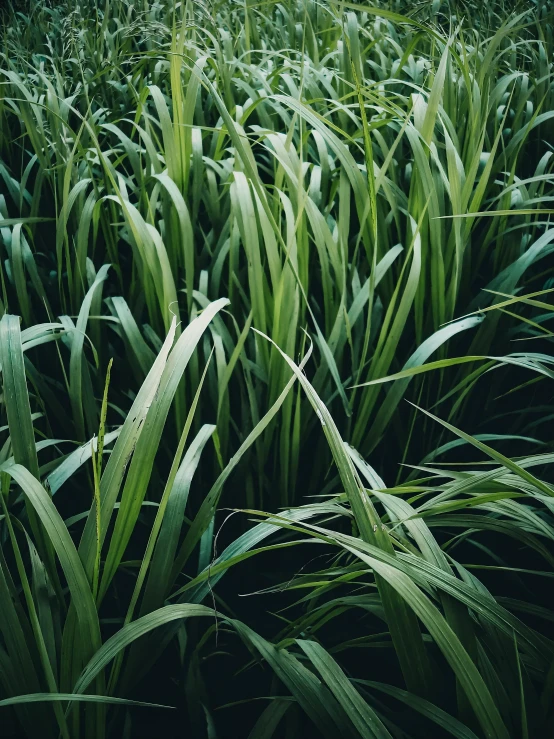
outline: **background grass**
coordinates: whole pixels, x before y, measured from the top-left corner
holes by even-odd
[[[553,151],[554,134],[553,13],[549,3],[359,2],[124,2],[28,3],[3,15],[0,75],[0,361],[2,372],[0,619],[0,709],[7,736],[124,737],[191,734],[200,737],[527,737],[547,735],[553,728],[554,646],[548,594],[553,565],[552,419]]]

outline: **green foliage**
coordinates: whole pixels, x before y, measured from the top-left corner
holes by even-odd
[[[0,413],[0,715],[7,736],[89,738],[191,735],[201,737],[492,737],[548,736],[554,728],[554,622],[542,580],[554,571],[554,488],[551,470],[553,276],[554,16],[548,2],[482,3],[448,0],[358,2],[233,0],[49,3],[32,1],[3,15],[0,63]]]

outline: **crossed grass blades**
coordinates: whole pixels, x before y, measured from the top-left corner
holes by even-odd
[[[201,737],[521,737],[545,736],[553,730],[554,645],[548,595],[554,566],[554,489],[552,485],[552,307],[554,86],[552,10],[548,3],[384,2],[373,4],[323,1],[84,2],[29,2],[3,14],[0,78],[0,186],[2,433],[0,468],[0,712],[3,736],[89,738],[190,735]]]

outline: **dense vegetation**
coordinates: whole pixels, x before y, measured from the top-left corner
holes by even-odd
[[[554,20],[549,0],[523,3],[384,0],[373,5],[331,0],[171,0],[31,1],[3,14],[0,72],[0,359],[2,375],[0,461],[0,731],[5,737],[240,737],[495,738],[548,736],[554,729],[554,633],[548,593],[554,569],[553,325],[554,253]]]

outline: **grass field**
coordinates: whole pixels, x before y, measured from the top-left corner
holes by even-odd
[[[550,592],[554,568],[554,351],[554,8],[549,1],[382,0],[374,4],[333,0],[81,0],[28,0],[0,14],[0,360],[0,734],[7,737],[81,739],[188,736],[200,739],[392,738],[531,739],[554,733],[554,620]]]

